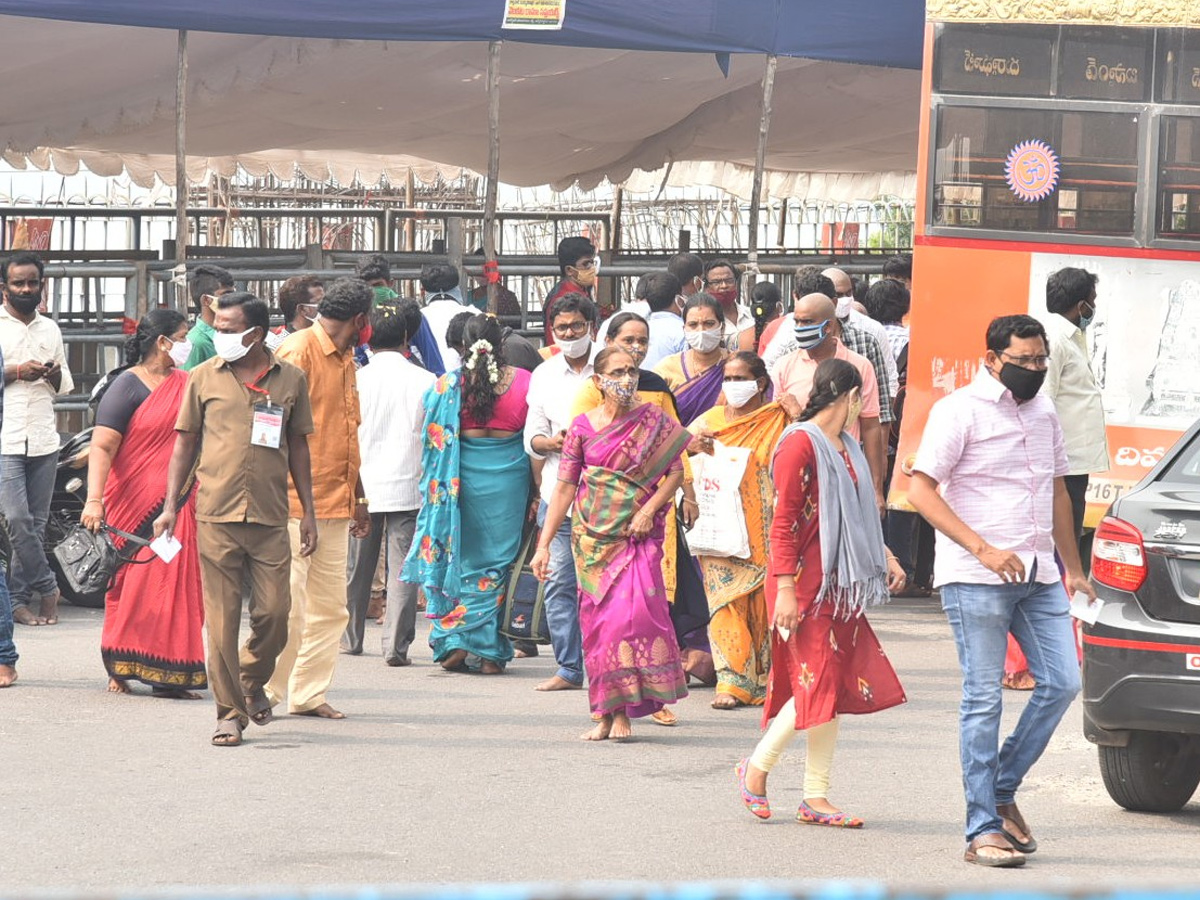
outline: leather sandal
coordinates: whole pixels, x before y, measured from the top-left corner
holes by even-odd
[[[1002,818],[1002,834],[1014,848],[1023,853],[1028,854],[1037,851],[1038,844],[1014,801],[1014,803],[998,804],[996,808],[997,814]],[[1029,836],[1026,841],[1022,841],[1017,837],[1018,833]]]
[[[273,707],[263,688],[259,688],[253,693],[244,697],[249,717],[256,725],[265,726],[274,720]]]
[[[969,863],[986,867],[1011,868],[1023,866],[1026,860],[1024,854],[1014,848],[1010,843],[1006,835],[994,832],[979,836],[970,842],[964,854],[964,861]],[[983,848],[992,848],[1005,851],[1001,854],[981,854],[977,852]]]
[[[243,728],[240,722],[236,719],[221,719],[211,739],[212,746],[225,747],[241,745]]]

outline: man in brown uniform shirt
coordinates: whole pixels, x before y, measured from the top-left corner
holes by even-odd
[[[218,727],[211,742],[218,746],[238,746],[248,719],[265,726],[273,716],[263,688],[274,671],[276,658],[285,646],[291,601],[288,580],[292,559],[288,536],[288,475],[290,471],[304,511],[299,523],[299,556],[308,556],[317,549],[308,442],[313,426],[307,382],[303,371],[271,354],[263,344],[270,323],[267,305],[247,292],[236,292],[219,298],[214,323],[216,356],[191,371],[176,426],[177,436],[167,478],[167,496],[177,496],[198,455],[197,531],[209,648],[209,680],[217,703]],[[251,632],[238,657],[244,568],[249,570],[251,585]],[[169,505],[154,524],[155,537],[173,532],[176,513]]]
[[[318,305],[318,318],[311,328],[291,334],[278,350],[279,356],[305,371],[316,430],[310,440],[314,506],[320,545],[316,554],[294,561],[291,571],[292,608],[289,623],[289,636],[265,692],[273,705],[287,697],[289,713],[339,720],[345,716],[326,701],[326,693],[331,683],[347,621],[348,536],[365,537],[371,528],[368,507],[359,476],[360,460],[358,428],[361,418],[356,381],[354,349],[366,337],[373,292],[363,280],[346,278],[331,285]],[[302,511],[301,499],[294,490],[290,495],[290,534],[294,556],[300,550],[302,534],[299,528]]]

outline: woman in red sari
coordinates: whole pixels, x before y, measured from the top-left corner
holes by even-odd
[[[846,430],[860,412],[862,381],[853,364],[832,358],[818,365],[810,398],[799,423],[785,430],[776,450],[772,471],[778,494],[771,528],[767,582],[768,617],[772,623],[772,660],[763,723],[775,718],[752,755],[736,767],[743,803],[760,819],[772,815],[766,795],[767,776],[798,731],[806,731],[807,743],[803,800],[796,815],[800,823],[855,828],[864,824],[831,804],[827,796],[840,715],[872,713],[905,702],[903,690],[864,614],[866,607],[888,601],[890,582],[903,584],[903,569],[885,547],[864,453]]]
[[[80,519],[83,525],[97,532],[102,523],[147,538],[164,502],[165,475],[175,442],[175,425],[187,376],[179,367],[190,351],[185,317],[173,310],[159,309],[146,314],[125,346],[129,366],[110,380],[99,401],[89,457],[88,499]],[[182,699],[198,699],[191,689],[207,687],[202,636],[203,610],[199,562],[196,542],[194,497],[190,485],[177,501],[178,519],[173,533],[183,546],[169,564],[143,547],[136,559],[148,563],[122,566],[107,594],[100,652],[109,676],[108,691],[129,694],[129,679],[149,684],[156,695]]]

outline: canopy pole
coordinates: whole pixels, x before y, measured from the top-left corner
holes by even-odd
[[[487,310],[494,316],[498,310],[499,287],[495,232],[500,157],[499,136],[499,112],[500,100],[499,79],[500,41],[489,42],[487,75],[489,150],[487,180],[485,190],[482,240],[485,260],[484,267],[485,282],[487,286]]]
[[[189,33],[185,30],[178,30],[175,140],[175,210],[176,214],[174,282],[176,286],[176,307],[183,313],[187,314],[186,249],[189,232],[187,213],[188,185],[186,166],[186,101],[188,66],[187,42]]]
[[[744,280],[743,298],[749,295],[758,273],[759,219],[766,150],[772,110],[772,96],[777,64],[776,54],[769,54],[766,59],[766,67],[764,75],[760,125],[752,187],[749,217],[748,254]]]

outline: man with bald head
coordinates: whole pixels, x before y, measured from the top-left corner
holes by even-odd
[[[848,326],[872,336],[881,349],[890,347],[887,334],[882,324],[855,308],[854,303],[853,281],[847,273],[837,267],[829,267],[821,273],[831,279],[835,288],[836,314],[837,318],[844,328]],[[898,390],[899,382],[894,356],[890,352],[879,354],[886,371],[878,371],[880,379],[886,377],[889,395],[894,396]]]
[[[821,362],[830,358],[842,359],[854,365],[862,377],[862,408],[857,422],[848,424],[847,431],[861,441],[870,466],[878,504],[881,511],[884,507],[884,480],[886,465],[886,447],[880,421],[880,390],[874,367],[867,358],[848,349],[839,338],[840,326],[837,321],[835,303],[823,293],[811,293],[797,299],[793,313],[793,330],[798,349],[781,359],[770,371],[776,397],[790,393],[804,408],[809,401],[816,369]]]

